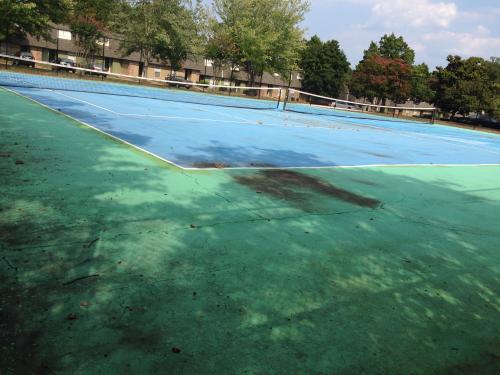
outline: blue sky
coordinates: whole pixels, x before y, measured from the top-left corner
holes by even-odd
[[[500,0],[494,0],[327,0],[310,0],[311,8],[303,23],[308,37],[317,34],[322,40],[337,39],[353,67],[358,63],[362,56],[363,50],[367,48],[371,40],[378,41],[383,34],[393,32],[398,35],[402,35],[416,52],[416,63],[425,62],[432,68],[446,65],[446,55],[455,54],[467,57],[472,55],[488,58],[492,56],[500,56]]]

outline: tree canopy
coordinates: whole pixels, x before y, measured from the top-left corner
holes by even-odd
[[[500,121],[500,57],[492,57],[487,63],[488,78],[492,84],[492,96],[489,108],[487,113],[498,121]]]
[[[65,20],[71,4],[69,0],[34,0],[30,1],[8,0],[0,0],[0,40],[13,37],[25,36],[27,34],[37,37],[50,38],[50,31],[49,22],[61,22]]]
[[[464,116],[468,115],[472,112],[477,113],[494,111],[495,93],[495,88],[499,83],[491,80],[491,67],[488,62],[481,58],[473,57],[467,59],[463,59],[459,56],[450,56],[447,57],[448,65],[444,68],[439,66],[435,74],[435,78],[434,87],[436,91],[435,102],[443,111],[451,114],[452,118],[457,114]]]
[[[376,98],[383,102],[388,98],[396,103],[402,103],[406,101],[412,93],[412,77],[414,72],[415,83],[419,82],[421,86],[424,86],[422,80],[418,81],[419,74],[425,68],[421,67],[414,71],[411,66],[414,60],[415,54],[402,37],[397,37],[393,34],[382,36],[378,44],[372,41],[368,49],[364,51],[363,59],[357,66],[353,73],[350,84],[351,93],[358,97],[373,100]],[[424,88],[420,87],[420,91],[413,92],[419,95],[419,99],[424,93]]]
[[[391,35],[385,35],[380,39],[379,44],[379,54],[383,57],[393,59],[399,59],[403,60],[406,64],[411,65],[414,63],[415,57],[415,53],[413,49],[411,49],[402,36],[396,37],[394,33],[389,34]]]
[[[429,70],[428,66],[424,63],[418,65],[414,65],[411,69],[411,86],[410,99],[417,104],[421,102],[426,102],[430,103],[433,102],[435,94],[431,87],[432,75]]]
[[[210,48],[207,52],[208,55],[221,57],[226,65],[242,65],[249,75],[250,84],[254,85],[256,76],[261,74],[266,70],[288,76],[297,65],[300,51],[303,46],[303,30],[298,26],[308,8],[308,3],[301,0],[214,0],[215,20],[213,24],[211,40],[209,44]],[[221,41],[227,42],[227,47],[222,45]]]
[[[102,48],[96,43],[104,37],[109,30],[109,25],[114,15],[118,4],[118,0],[72,0],[71,11],[69,18],[70,29],[76,40],[76,44],[79,50],[79,55],[86,60],[90,59]]]
[[[415,53],[413,49],[411,49],[402,36],[397,37],[394,33],[389,34],[385,34],[380,40],[378,44],[372,41],[368,49],[364,51],[363,59],[376,55],[391,59],[399,59],[403,60],[406,64],[411,65],[414,63],[415,57]]]
[[[377,98],[383,101],[388,98],[396,103],[404,103],[410,94],[410,76],[411,78],[410,66],[401,59],[390,59],[375,54],[361,61],[353,73],[351,81],[351,91],[355,96],[369,99],[370,100]]]
[[[323,43],[318,36],[313,36],[306,44],[306,48],[302,51],[301,58],[299,65],[303,73],[302,85],[303,89],[320,95],[331,96],[337,97],[346,86],[350,69],[350,65],[343,51],[341,50],[338,41],[332,40]]]
[[[123,40],[121,44],[122,52],[126,55],[136,52],[140,53],[142,59],[147,67],[153,58],[158,58],[168,63],[174,71],[180,69],[182,63],[198,44],[197,27],[194,10],[180,0],[139,0],[127,3],[123,6],[121,16],[122,22],[118,22],[114,29],[122,35]]]

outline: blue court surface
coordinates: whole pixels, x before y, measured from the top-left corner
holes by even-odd
[[[190,102],[84,92],[20,87],[11,87],[12,90],[163,159],[184,168],[206,168],[273,167],[278,168],[301,167],[319,167],[385,165],[453,165],[500,164],[500,136],[444,126],[389,119],[368,119],[302,114],[274,109],[260,110],[198,104]],[[178,90],[169,90],[180,95],[209,95],[194,93],[183,93]]]

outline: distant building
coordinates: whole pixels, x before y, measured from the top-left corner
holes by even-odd
[[[101,52],[94,56],[94,64],[102,67],[104,71],[114,73],[136,76],[144,76],[148,78],[165,79],[173,75],[187,79],[197,83],[201,81],[226,85],[247,86],[249,81],[247,73],[238,69],[233,70],[232,81],[230,81],[231,74],[229,70],[216,70],[211,61],[202,57],[192,56],[185,60],[180,70],[172,72],[171,67],[156,59],[152,60],[146,68],[140,53],[133,53],[125,57],[120,50],[120,37],[116,35],[110,35],[97,43],[102,47]],[[52,28],[51,35],[52,40],[38,39],[30,35],[21,39],[12,39],[0,46],[1,53],[14,54],[19,51],[30,51],[36,60],[45,61],[54,61],[57,57],[70,59],[81,65],[83,60],[77,56],[77,47],[69,27],[65,25],[57,25]],[[265,72],[262,77],[257,77],[255,85],[263,87],[288,87],[288,82],[278,75]],[[291,88],[301,88],[301,76],[295,72],[291,78]]]

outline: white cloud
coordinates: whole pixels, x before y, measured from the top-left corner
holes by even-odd
[[[456,4],[452,2],[445,3],[441,2],[436,3],[428,0],[374,0],[372,7],[372,14],[386,26],[408,25],[413,27],[436,26],[443,28],[448,27],[451,22],[456,18],[458,13]]]
[[[416,63],[425,62],[432,68],[438,65],[446,65],[446,55],[457,54],[464,57],[477,56],[488,58],[492,56],[500,56],[500,7],[494,5],[499,0],[491,0],[486,6],[483,1],[477,1],[478,5],[466,4],[467,0],[310,0],[312,4],[312,13],[309,23],[310,29],[324,39],[335,39],[339,40],[353,66],[361,59],[363,51],[368,47],[370,41],[377,41],[385,34],[393,32],[399,36],[403,36],[406,41],[416,52]]]
[[[500,51],[500,37],[496,37],[490,36],[488,30],[481,26],[479,28],[481,32],[470,33],[468,32],[463,32],[443,31],[435,33],[427,33],[423,35],[423,40],[437,48],[440,46],[446,46],[446,49],[441,49],[441,53],[444,55],[451,54],[458,54],[466,57],[473,56],[486,56],[484,57],[498,55]]]

